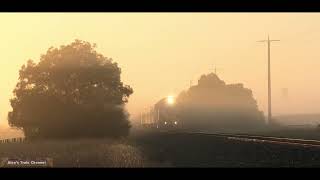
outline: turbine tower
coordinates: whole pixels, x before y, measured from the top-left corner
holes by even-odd
[[[268,48],[268,117],[267,124],[271,124],[270,123],[272,120],[272,111],[271,107],[272,109],[271,102],[271,75],[270,58],[270,43],[274,41],[281,41],[279,40],[270,40],[269,36],[268,34],[268,39],[266,40],[261,40],[256,42],[267,42]]]

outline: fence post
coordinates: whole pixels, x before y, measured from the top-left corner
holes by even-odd
[[[21,143],[25,142],[25,138],[21,137],[16,137],[18,138],[4,139],[0,139],[0,144],[9,143]]]

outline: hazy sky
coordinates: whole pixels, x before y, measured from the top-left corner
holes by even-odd
[[[0,99],[0,124],[7,123],[7,113],[10,108],[9,99],[12,95],[12,91],[17,81],[19,68],[30,58],[38,62],[40,56],[51,46],[58,46],[70,43],[76,38],[98,44],[97,51],[115,60],[122,69],[122,80],[133,87],[134,93],[130,98],[127,107],[133,117],[141,111],[168,94],[175,94],[188,87],[191,79],[195,84],[200,75],[212,71],[213,67],[217,66],[219,76],[228,83],[244,83],[245,87],[252,89],[261,110],[266,111],[267,103],[267,48],[266,44],[256,42],[257,40],[266,39],[269,32],[271,39],[278,39],[282,41],[273,43],[271,50],[272,69],[273,107],[274,114],[289,113],[319,113],[320,95],[319,75],[320,59],[320,13],[315,13],[79,13],[0,13],[0,20],[1,26],[0,33],[0,66],[1,70]],[[288,100],[282,96],[282,88],[288,88]]]

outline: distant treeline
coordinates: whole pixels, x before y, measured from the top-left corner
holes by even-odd
[[[316,125],[320,124],[320,114],[288,114],[286,115],[282,115],[274,116],[275,120],[280,124],[287,125]]]

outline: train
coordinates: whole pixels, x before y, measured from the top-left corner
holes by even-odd
[[[141,123],[144,128],[161,129],[159,130],[166,129],[177,129],[181,127],[181,122],[178,116],[174,107],[175,104],[172,96],[168,96],[167,98],[164,98],[159,101],[145,113],[141,113]]]

